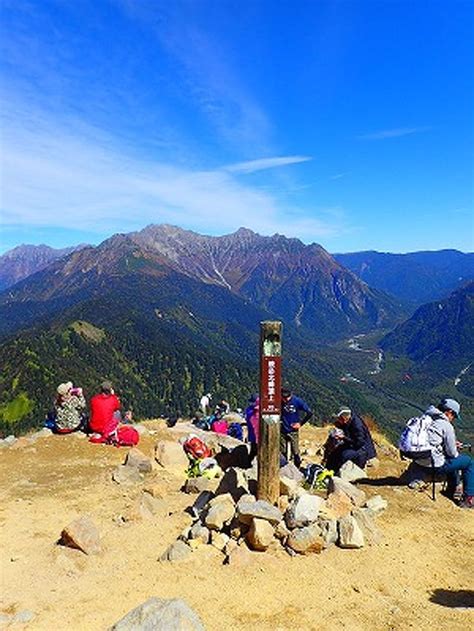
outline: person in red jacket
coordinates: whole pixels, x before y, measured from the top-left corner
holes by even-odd
[[[94,433],[90,440],[93,442],[106,442],[109,437],[117,428],[120,418],[119,414],[115,414],[121,407],[120,401],[114,393],[113,386],[110,381],[104,381],[101,385],[101,392],[92,397],[90,404],[90,414],[89,427]]]

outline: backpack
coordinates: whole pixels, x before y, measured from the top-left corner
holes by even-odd
[[[227,435],[242,441],[243,439],[243,432],[242,428],[240,424],[236,422],[230,424],[227,431]]]
[[[399,448],[401,452],[420,452],[432,449],[428,438],[428,430],[433,420],[431,416],[424,414],[423,415],[409,419],[399,441]]]
[[[211,451],[204,441],[197,436],[192,434],[183,444],[183,448],[187,456],[192,460],[201,460],[205,458],[211,457],[212,454]]]
[[[118,427],[116,431],[113,436],[113,444],[117,446],[134,446],[138,444],[140,436],[137,430],[133,426],[128,425]]]

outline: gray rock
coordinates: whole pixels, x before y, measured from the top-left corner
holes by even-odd
[[[35,613],[29,610],[23,610],[21,611],[16,613],[13,617],[12,622],[15,623],[25,624],[31,622],[35,617]]]
[[[101,549],[99,532],[92,519],[88,516],[82,516],[72,522],[62,530],[60,542],[65,546],[78,549],[88,555],[99,553]]]
[[[192,494],[199,494],[203,492],[211,492],[215,491],[217,484],[217,480],[212,480],[208,478],[203,476],[192,478],[188,478],[185,483],[183,489],[185,493]]]
[[[347,482],[351,482],[367,478],[366,472],[358,466],[352,461],[346,461],[341,467],[339,471],[339,477]]]
[[[367,500],[365,506],[368,508],[376,515],[378,515],[385,511],[388,506],[388,501],[383,498],[379,495],[376,495]]]
[[[153,467],[151,459],[144,454],[138,448],[134,447],[129,450],[126,456],[125,463],[123,463],[127,466],[134,467],[138,469],[142,473],[150,473]]]
[[[118,484],[127,486],[128,485],[133,485],[142,482],[143,478],[137,468],[124,465],[118,465],[116,469],[112,472],[112,479]]]
[[[264,500],[253,501],[249,501],[242,498],[237,505],[237,515],[239,520],[243,523],[250,524],[252,519],[255,518],[263,519],[275,525],[281,521],[283,517],[281,511],[276,507]]]
[[[237,501],[244,495],[249,494],[249,488],[247,479],[243,470],[235,467],[227,469],[216,490],[216,494],[221,494],[230,493],[234,500]]]
[[[167,599],[151,598],[131,611],[108,630],[111,631],[206,631],[198,615],[181,599]]]
[[[324,543],[321,530],[317,524],[311,524],[311,525],[293,530],[288,537],[287,542],[287,546],[296,553],[305,554],[311,552],[321,552],[324,546]]]
[[[363,534],[366,541],[369,545],[374,545],[378,544],[383,540],[383,536],[376,524],[374,515],[370,508],[357,508],[352,513]]]
[[[235,514],[235,505],[230,495],[225,495],[216,497],[211,500],[208,511],[205,517],[205,525],[212,530],[222,530],[224,524],[230,523]],[[222,500],[212,505],[213,501],[223,498]]]
[[[299,483],[304,480],[304,476],[298,468],[294,464],[290,462],[280,468],[280,477],[285,477],[294,480]]]
[[[339,539],[339,546],[343,548],[359,548],[363,547],[365,542],[363,534],[356,520],[353,516],[347,516],[342,518],[338,521]]]
[[[257,518],[253,518],[249,530],[246,536],[246,540],[250,548],[257,551],[265,551],[270,545],[274,538],[274,530],[272,525],[267,521]]]
[[[174,562],[182,560],[186,558],[191,554],[192,550],[183,540],[178,540],[170,545],[161,556],[159,559],[161,561],[167,561]]]
[[[321,530],[324,543],[324,548],[327,548],[337,543],[338,537],[337,519],[328,519],[321,517],[319,517],[317,522]]]
[[[308,525],[316,521],[318,517],[321,508],[325,502],[323,498],[315,495],[305,494],[293,501],[290,505],[285,514],[285,519],[288,526],[290,528],[300,527]]]
[[[366,500],[366,496],[364,492],[351,483],[344,480],[336,476],[332,476],[329,480],[328,490],[330,494],[335,491],[339,490],[346,494],[350,498],[352,502],[355,506],[362,506]]]
[[[152,515],[162,517],[167,517],[169,513],[169,509],[168,504],[164,499],[157,498],[148,493],[144,492],[140,499],[141,506]]]
[[[192,526],[189,532],[189,539],[196,539],[200,541],[205,544],[209,543],[210,533],[209,529],[198,522]]]

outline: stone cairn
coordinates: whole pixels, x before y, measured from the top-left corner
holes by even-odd
[[[229,468],[214,489],[210,489],[209,480],[201,479],[188,480],[184,487],[185,492],[199,494],[196,500],[189,510],[195,520],[160,557],[160,561],[176,561],[184,558],[201,545],[212,545],[223,553],[225,564],[242,564],[250,554],[249,550],[262,552],[283,547],[290,555],[314,553],[319,553],[335,544],[342,548],[356,549],[364,546],[377,544],[382,538],[376,524],[376,517],[387,508],[387,502],[379,495],[367,499],[363,491],[343,477],[351,477],[351,471],[342,472],[342,477],[331,477],[327,492],[313,493],[303,487],[304,477],[297,468],[290,464],[282,468],[280,474],[280,497],[277,507],[266,501],[257,500],[254,493],[256,488],[256,469]]]

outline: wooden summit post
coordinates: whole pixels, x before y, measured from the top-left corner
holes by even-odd
[[[258,459],[258,472],[257,497],[273,504],[277,503],[279,496],[280,442],[281,394],[281,353],[282,323],[278,321],[263,321],[260,326],[260,409]]]

